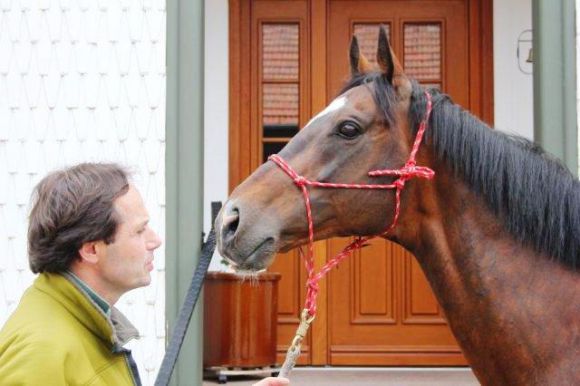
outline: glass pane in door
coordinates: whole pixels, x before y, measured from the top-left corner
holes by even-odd
[[[405,23],[404,28],[404,70],[409,76],[421,81],[427,81],[431,83],[435,83],[441,80],[441,25],[438,23]]]
[[[262,60],[263,80],[275,80],[298,81],[299,73],[299,31],[298,24],[262,24]]]

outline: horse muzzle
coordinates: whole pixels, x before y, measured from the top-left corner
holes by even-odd
[[[255,271],[265,269],[271,264],[277,251],[278,238],[274,230],[275,226],[265,218],[261,219],[248,208],[230,199],[226,203],[218,215],[215,224],[217,243],[219,253],[231,263],[234,270]]]

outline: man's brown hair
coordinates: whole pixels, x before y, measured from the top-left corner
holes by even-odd
[[[28,232],[28,249],[30,269],[35,273],[66,271],[74,259],[79,258],[79,250],[85,242],[103,240],[108,244],[114,241],[114,237],[119,221],[113,205],[114,200],[129,190],[129,173],[119,165],[111,163],[83,163],[69,168],[53,172],[42,179],[35,188],[33,194],[33,207],[30,214]]]

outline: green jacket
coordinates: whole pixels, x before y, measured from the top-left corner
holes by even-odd
[[[113,307],[108,317],[91,299],[89,295],[63,274],[42,273],[25,292],[17,308],[0,332],[0,385],[140,385],[137,369],[129,351],[122,346],[137,335],[137,331],[121,313]]]

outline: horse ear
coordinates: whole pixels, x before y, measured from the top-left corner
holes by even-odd
[[[349,55],[350,57],[351,75],[354,76],[361,74],[367,73],[371,70],[371,66],[369,62],[360,50],[356,36],[353,35],[351,42]]]
[[[398,60],[392,51],[386,32],[383,26],[381,26],[379,31],[379,35],[377,55],[377,62],[383,74],[385,75],[388,82],[392,84],[394,76],[404,75],[402,68]]]

